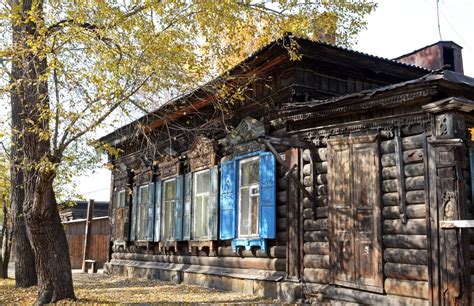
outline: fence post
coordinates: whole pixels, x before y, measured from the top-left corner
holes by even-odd
[[[90,246],[89,245],[91,233],[90,229],[91,223],[93,217],[94,205],[94,201],[93,199],[89,199],[87,206],[87,211],[85,227],[84,244],[83,250],[82,271],[83,272],[85,273],[87,271],[86,266],[87,254],[88,256]]]

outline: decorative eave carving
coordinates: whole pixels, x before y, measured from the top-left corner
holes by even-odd
[[[179,175],[180,169],[180,165],[179,158],[177,157],[173,157],[169,155],[165,155],[161,161],[159,163],[159,167],[161,175],[161,179],[164,179],[172,177]]]
[[[206,137],[202,136],[198,136],[191,146],[188,154],[189,162],[192,172],[197,171],[205,168],[214,166],[216,157],[216,152],[215,154],[216,148],[215,143],[210,139]]]
[[[421,108],[427,112],[435,114],[436,113],[451,111],[470,112],[474,110],[474,101],[467,99],[459,97],[452,97],[445,99],[424,105],[424,106]]]
[[[245,143],[250,141],[255,140],[259,137],[265,135],[265,127],[263,123],[255,119],[250,117],[245,117],[233,132],[227,136],[226,136],[228,140],[231,145],[237,145]]]

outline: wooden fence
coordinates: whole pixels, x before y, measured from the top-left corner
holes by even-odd
[[[86,255],[86,259],[92,259],[96,261],[99,268],[102,268],[104,264],[108,260],[110,239],[109,234],[110,230],[109,217],[100,217],[96,218],[93,218],[90,225],[90,237],[88,249],[88,254]],[[68,242],[71,264],[72,269],[78,269],[82,268],[82,264],[84,248],[86,219],[81,219],[79,220],[75,220],[63,222]]]

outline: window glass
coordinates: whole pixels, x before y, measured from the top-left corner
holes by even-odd
[[[193,211],[194,211],[193,218],[193,234],[194,232],[193,239],[207,239],[209,236],[208,224],[209,222],[209,209],[210,187],[210,170],[206,170],[195,173],[194,174],[193,203],[194,204]]]
[[[173,236],[173,230],[175,209],[176,191],[176,180],[172,179],[164,182],[163,202],[163,215],[164,219],[162,219],[162,236],[164,240],[170,240]]]
[[[239,237],[246,237],[258,235],[259,201],[259,167],[260,165],[258,156],[257,157],[241,160],[239,166],[240,181],[239,190]]]
[[[147,214],[147,210],[146,206],[148,201],[148,187],[147,185],[145,186],[140,186],[139,188],[140,198],[139,196],[140,201],[138,204],[138,213],[137,232],[137,236],[138,240],[145,240],[146,238],[146,234]]]

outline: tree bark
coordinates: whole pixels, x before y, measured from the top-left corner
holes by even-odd
[[[43,15],[42,1],[22,0],[13,0],[13,5],[19,9],[20,21],[13,21],[13,45],[19,49],[13,61],[12,69],[14,90],[18,96],[22,111],[20,115],[22,143],[21,167],[24,178],[24,193],[23,214],[25,218],[27,232],[34,254],[39,285],[38,304],[52,303],[64,299],[75,299],[67,241],[65,233],[61,223],[53,189],[53,182],[57,166],[60,161],[59,157],[53,157],[50,151],[49,104],[47,66],[47,59],[44,50],[46,46],[38,30],[37,20],[41,20]],[[35,49],[31,48],[31,43],[35,44]]]
[[[14,241],[16,262],[15,263],[15,277],[16,287],[23,288],[37,285],[37,278],[33,253],[28,236],[23,211],[24,197],[24,177],[22,168],[23,152],[23,140],[21,133],[23,126],[21,115],[23,112],[21,90],[18,86],[11,90],[11,107],[12,139],[11,154],[12,158],[11,163],[11,204],[13,239]],[[23,74],[22,69],[21,59],[12,60],[12,83],[22,79]],[[22,36],[20,27],[14,25],[13,38],[13,42],[18,43]],[[17,0],[14,5],[18,5]]]
[[[8,214],[7,203],[3,203],[2,226],[2,234],[1,232],[2,240],[2,251],[0,257],[0,278],[4,279],[8,278],[8,267],[10,259],[11,247],[11,224],[8,220]]]

